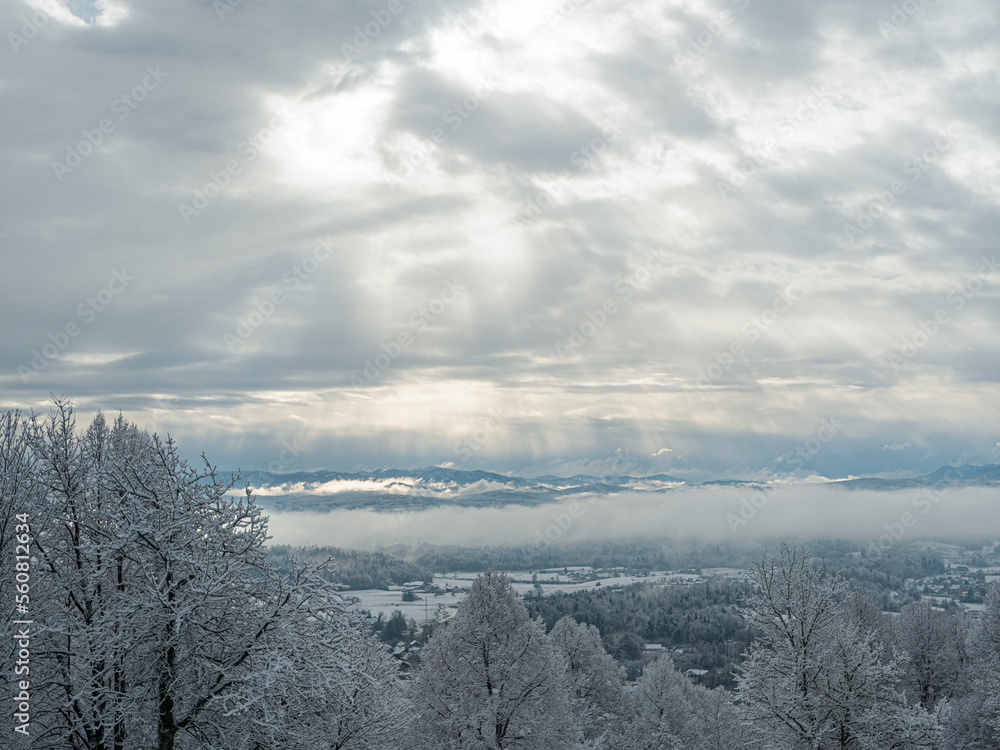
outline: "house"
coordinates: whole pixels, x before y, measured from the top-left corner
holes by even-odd
[[[413,668],[413,661],[419,661],[419,657],[422,647],[419,641],[414,640],[409,643],[399,641],[393,646],[389,646],[392,656],[398,661],[399,679],[410,679]]]

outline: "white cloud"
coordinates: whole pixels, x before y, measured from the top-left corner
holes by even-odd
[[[17,52],[22,62],[5,74],[3,266],[0,276],[0,317],[19,321],[0,345],[0,403],[43,408],[50,392],[74,395],[82,408],[153,414],[195,453],[204,448],[220,464],[269,464],[281,433],[309,435],[303,466],[457,466],[505,470],[552,465],[600,466],[620,446],[637,456],[670,457],[678,475],[752,476],[797,446],[819,420],[835,414],[846,430],[805,468],[818,476],[930,470],[955,458],[984,463],[994,453],[985,438],[1000,414],[995,396],[1000,350],[996,274],[985,274],[977,294],[953,301],[999,233],[996,101],[986,81],[1000,61],[997,5],[986,0],[926,5],[887,40],[877,33],[883,7],[854,3],[749,3],[694,59],[678,61],[725,3],[583,2],[554,25],[547,14],[568,4],[458,0],[410,5],[348,62],[339,46],[371,19],[363,3],[235,4],[221,19],[209,3],[144,2],[140,13],[121,0],[76,3]],[[16,370],[77,318],[76,308],[125,263],[138,279],[27,386]],[[229,353],[222,336],[284,285],[281,277],[331,235],[342,248],[255,329],[253,344]],[[156,64],[168,74],[61,184],[51,171]],[[176,211],[236,159],[240,168],[198,217],[186,225]],[[454,445],[477,431],[492,408],[502,408],[506,425],[464,459]],[[412,322],[453,278],[470,291],[424,326]],[[240,151],[284,107],[298,116],[248,158]],[[350,380],[378,356],[390,358],[375,384],[357,389]],[[955,124],[955,144],[914,167],[944,127]],[[909,186],[887,211],[872,205],[895,179]],[[866,210],[879,214],[853,243],[843,229]],[[788,312],[770,318],[777,292],[802,291]],[[391,186],[384,177],[407,161],[419,161],[412,175]],[[489,98],[470,99],[480,78],[493,76],[497,89]],[[668,260],[638,275],[654,247]],[[742,185],[725,200],[718,186],[735,177]],[[555,346],[573,340],[574,357],[560,359]],[[931,335],[925,330],[940,310],[949,316]],[[41,106],[38,91],[60,91]]]

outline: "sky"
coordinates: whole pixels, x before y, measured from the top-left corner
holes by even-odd
[[[1000,276],[1000,6],[991,0],[855,1],[395,0],[278,3],[274,0],[4,0],[0,6],[0,321],[0,408],[47,411],[53,395],[71,398],[82,415],[119,412],[224,467],[353,470],[437,465],[531,475],[596,472],[618,465],[689,478],[913,476],[946,464],[1000,463],[1000,322],[997,281]]]

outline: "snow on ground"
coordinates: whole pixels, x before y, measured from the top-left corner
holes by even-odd
[[[359,609],[368,609],[374,618],[382,613],[387,620],[396,609],[401,610],[407,618],[411,618],[420,623],[430,619],[445,619],[454,613],[446,613],[445,617],[438,617],[438,606],[455,607],[466,597],[464,592],[435,595],[417,591],[418,601],[412,602],[405,602],[401,600],[402,590],[359,590],[343,592],[349,604],[354,597],[359,601],[353,603]]]
[[[381,612],[387,619],[395,609],[400,609],[407,618],[412,618],[419,623],[429,619],[444,619],[455,613],[453,609],[463,600],[478,572],[434,574],[433,586],[449,591],[445,594],[428,594],[421,591],[415,592],[420,600],[413,602],[402,602],[402,587],[391,590],[361,590],[344,592],[349,601],[356,597],[355,606],[360,609],[368,609],[375,618]],[[610,571],[595,571],[587,567],[541,571],[509,571],[508,575],[516,592],[522,596],[533,591],[534,585],[532,578],[535,574],[544,596],[559,592],[570,593],[609,586],[618,587],[643,582],[664,585],[684,585],[703,580],[700,575],[653,571],[647,576],[620,575]],[[446,608],[439,615],[438,607]]]

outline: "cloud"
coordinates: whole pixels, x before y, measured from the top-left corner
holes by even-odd
[[[267,466],[292,436],[304,446],[301,468],[456,466],[510,471],[610,464],[617,449],[662,461],[668,443],[670,473],[695,478],[758,476],[814,434],[821,419],[836,416],[845,429],[802,469],[818,476],[922,474],[948,462],[985,463],[994,455],[1000,330],[994,237],[1000,232],[999,195],[989,166],[1000,158],[995,76],[1000,8],[985,0],[925,4],[903,24],[882,33],[887,8],[850,3],[642,2],[577,4],[453,0],[407,3],[383,25],[374,19],[383,3],[230,4],[222,15],[209,2],[73,2],[9,54],[3,82],[6,180],[0,190],[0,317],[14,322],[0,342],[0,405],[45,410],[50,393],[74,396],[83,413],[120,410],[177,437],[194,458],[203,450],[221,465]],[[455,449],[500,408],[504,428],[466,452]],[[299,273],[325,237],[340,247],[313,271]],[[0,29],[20,34],[24,7],[0,9]],[[113,271],[136,278],[105,303],[100,300]],[[442,288],[453,280],[469,290],[453,303],[441,302]],[[376,359],[387,362],[371,385],[353,384]],[[242,324],[254,333],[233,351],[224,338]],[[779,314],[774,301],[790,289],[797,298]],[[168,74],[153,89],[149,69]],[[180,204],[205,206],[187,217]]]

